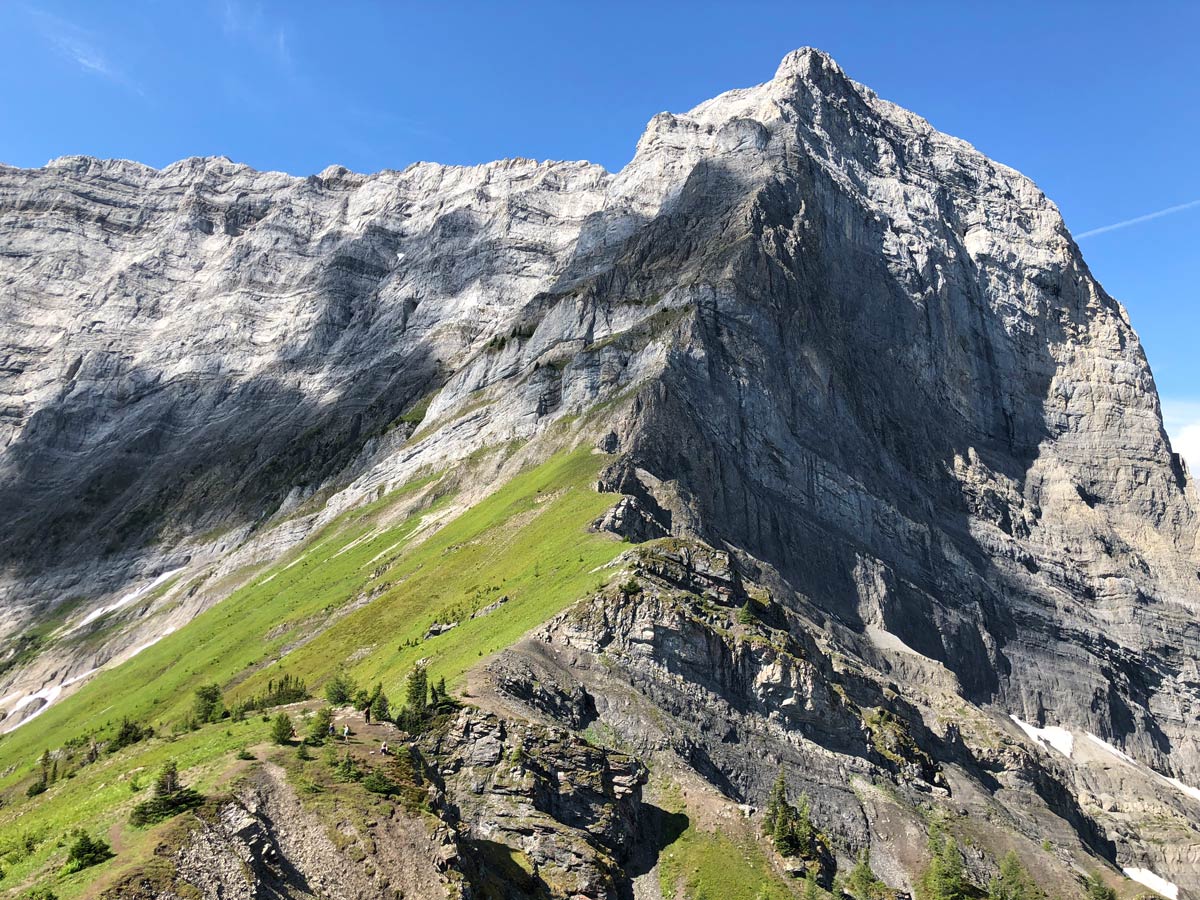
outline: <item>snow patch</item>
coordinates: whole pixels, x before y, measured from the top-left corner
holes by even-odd
[[[0,734],[5,734],[10,732],[36,717],[50,707],[62,691],[62,685],[54,685],[24,697],[13,706],[10,714],[36,701],[44,701],[40,707],[34,712],[8,727],[3,729]]]
[[[100,669],[94,667],[79,674],[68,678],[61,682],[61,686],[64,687],[68,686],[89,677]]]
[[[70,634],[79,630],[103,616],[109,613],[127,606],[182,571],[184,566],[164,572],[148,584],[127,593],[116,601],[93,611],[66,633]]]
[[[1113,755],[1130,764],[1137,766],[1139,765],[1133,758],[1116,747],[1093,734],[1089,732],[1085,735],[1090,741]]]
[[[1188,785],[1175,778],[1162,776],[1167,783],[1168,783],[1184,794],[1191,797],[1200,802],[1200,789]]]
[[[1147,869],[1135,867],[1126,867],[1122,870],[1127,877],[1147,887],[1170,900],[1178,900],[1179,890],[1177,886]]]
[[[1030,739],[1037,743],[1049,746],[1068,758],[1071,757],[1074,745],[1074,738],[1070,731],[1062,727],[1050,725],[1040,728],[1024,721],[1014,714],[1010,714],[1010,717]]]
[[[176,630],[175,626],[171,626],[152,639],[132,649],[127,655],[122,655],[125,660],[133,657],[152,646]]]
[[[1166,783],[1185,795],[1200,802],[1200,790],[1184,783],[1176,778],[1166,776],[1138,762],[1127,754],[1091,733],[1087,733],[1087,738],[1098,746],[1104,749],[1140,770],[1144,771]]]

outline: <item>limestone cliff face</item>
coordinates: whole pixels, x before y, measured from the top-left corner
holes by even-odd
[[[1197,505],[1185,469],[1165,439],[1153,378],[1124,310],[1093,279],[1054,207],[1031,182],[849,81],[827,57],[805,50],[786,58],[772,83],[719,97],[684,116],[656,118],[627,172],[695,156],[662,229],[694,238],[671,241],[651,225],[617,265],[662,275],[656,287],[689,311],[664,371],[622,433],[628,456],[613,477],[627,491],[634,466],[675,485],[682,511],[671,524],[770,563],[808,600],[845,623],[880,626],[956,671],[969,698],[998,698],[1026,720],[1079,727],[1119,741],[1162,770],[1200,779],[1195,671],[1200,593]]]
[[[445,466],[483,447],[546,434],[553,423],[593,410],[570,434],[615,455],[603,483],[627,496],[602,524],[637,539],[688,536],[729,554],[731,568],[770,590],[795,641],[817,631],[868,668],[856,701],[834,694],[827,657],[731,648],[672,607],[625,605],[610,615],[630,628],[667,621],[682,638],[654,644],[639,671],[639,647],[618,641],[628,678],[680,720],[664,740],[731,796],[755,801],[765,786],[743,749],[712,747],[711,694],[736,710],[735,730],[779,741],[822,724],[821,751],[887,768],[887,757],[848,716],[888,677],[916,707],[931,684],[983,708],[1119,745],[1142,771],[1200,786],[1200,507],[1189,475],[1165,437],[1153,378],[1125,311],[1093,278],[1053,204],[1028,180],[851,81],[827,55],[804,49],[786,57],[772,81],[651,122],[630,165],[615,175],[586,164],[509,161],[468,169],[423,164],[366,177],[335,168],[307,179],[255,172],[224,160],[185,160],[159,172],[128,162],[65,158],[38,170],[0,169],[0,384],[1,634],[11,636],[72,597],[95,607],[177,568],[226,567],[278,553],[345,508],[429,465]],[[0,675],[0,696],[53,698],[82,672],[129,652],[144,640],[132,605],[122,625],[88,661],[55,648]],[[1003,762],[1048,796],[1098,797],[1114,787],[1100,775],[1054,774],[1008,755]],[[1200,890],[1194,854],[1149,849],[1188,891]],[[958,739],[934,729],[928,753],[957,759]],[[329,500],[314,513],[283,519],[318,490]],[[560,624],[547,640],[567,647],[583,629]],[[180,607],[184,616],[220,598],[202,593]],[[844,806],[845,784],[825,798],[831,810]],[[855,841],[866,827],[856,818],[842,829]],[[716,659],[725,681],[699,676]],[[563,700],[567,725],[587,725]],[[1074,798],[1056,808],[1082,817]],[[669,692],[654,665],[673,673]]]

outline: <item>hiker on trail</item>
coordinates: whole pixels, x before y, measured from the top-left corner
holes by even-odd
[[[386,741],[382,741],[381,754],[384,755],[389,755],[389,750],[388,745]]]
[[[343,732],[342,736],[344,741],[348,741],[350,731],[349,724],[343,726]]]
[[[328,736],[335,736],[335,724],[331,721],[328,727]]]

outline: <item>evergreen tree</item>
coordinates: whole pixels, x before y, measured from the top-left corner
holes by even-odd
[[[348,751],[347,751],[343,758],[334,766],[334,775],[338,780],[348,782],[362,780],[363,774]]]
[[[184,785],[180,779],[175,761],[169,759],[161,769],[155,781],[152,797],[135,806],[130,817],[130,824],[140,827],[157,823],[186,810],[195,808],[203,802],[203,796],[193,789]]]
[[[358,689],[352,699],[352,704],[355,709],[365,713],[369,711],[371,700],[370,694],[364,689]]]
[[[406,707],[413,713],[423,718],[428,702],[428,681],[426,669],[423,664],[417,664],[406,680],[405,691]]]
[[[778,827],[781,815],[787,804],[787,788],[784,768],[781,767],[769,797],[762,826],[763,833],[768,836],[774,836]]]
[[[202,723],[211,723],[220,719],[223,711],[222,696],[219,686],[215,684],[209,684],[196,688],[193,709],[193,714],[196,721]]]
[[[809,871],[805,876],[804,883],[801,896],[803,900],[820,900],[820,890],[814,875]]]
[[[330,704],[334,706],[342,706],[350,704],[357,690],[354,680],[344,670],[338,670],[325,685],[325,695]]]
[[[370,708],[371,714],[377,722],[382,722],[387,721],[390,717],[389,702],[387,696],[382,690],[381,685],[377,685]]]
[[[807,794],[802,793],[797,803],[793,820],[796,837],[801,847],[806,849],[811,847],[817,838],[817,833],[811,822],[811,806]]]
[[[63,874],[70,874],[106,861],[114,855],[108,843],[101,839],[92,837],[84,831],[79,830],[75,840],[68,849],[66,864],[63,869]]]
[[[788,801],[785,771],[781,768],[769,797],[762,827],[764,834],[772,838],[776,851],[785,857],[799,857],[812,860],[817,857],[819,837],[811,822],[810,805],[807,795],[801,795],[798,804],[794,806]]]
[[[124,718],[114,738],[107,743],[107,749],[111,752],[115,752],[125,747],[140,741],[149,735],[149,729],[143,729],[136,723]]]
[[[856,864],[846,879],[842,887],[857,900],[884,900],[891,896],[891,892],[882,881],[877,878],[870,867],[868,850],[864,847],[858,854]]]
[[[177,765],[174,760],[168,760],[164,765],[155,782],[154,790],[155,796],[162,797],[177,793],[180,789],[181,785],[178,774]]]
[[[318,709],[310,720],[307,739],[310,744],[321,745],[329,735],[330,727],[333,722],[333,713],[330,707],[326,706]]]
[[[1021,863],[1015,852],[1009,851],[1001,862],[999,876],[991,880],[988,887],[988,900],[1045,900],[1046,895],[1033,881],[1026,869]]]
[[[293,726],[290,717],[284,712],[279,712],[272,721],[271,730],[271,738],[277,744],[284,745],[290,742],[293,731]]]
[[[970,885],[966,878],[961,855],[954,840],[948,836],[943,836],[938,833],[931,837],[930,847],[932,854],[930,862],[917,884],[917,900],[966,900],[970,895]]]
[[[1115,890],[1108,886],[1099,872],[1093,871],[1089,876],[1087,883],[1087,891],[1089,900],[1116,900],[1117,896]]]

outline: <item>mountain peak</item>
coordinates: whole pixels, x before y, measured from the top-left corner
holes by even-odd
[[[844,75],[844,71],[829,54],[815,47],[805,46],[790,52],[783,57],[777,69],[773,80],[777,81],[786,78],[796,76],[812,79],[828,72]]]

